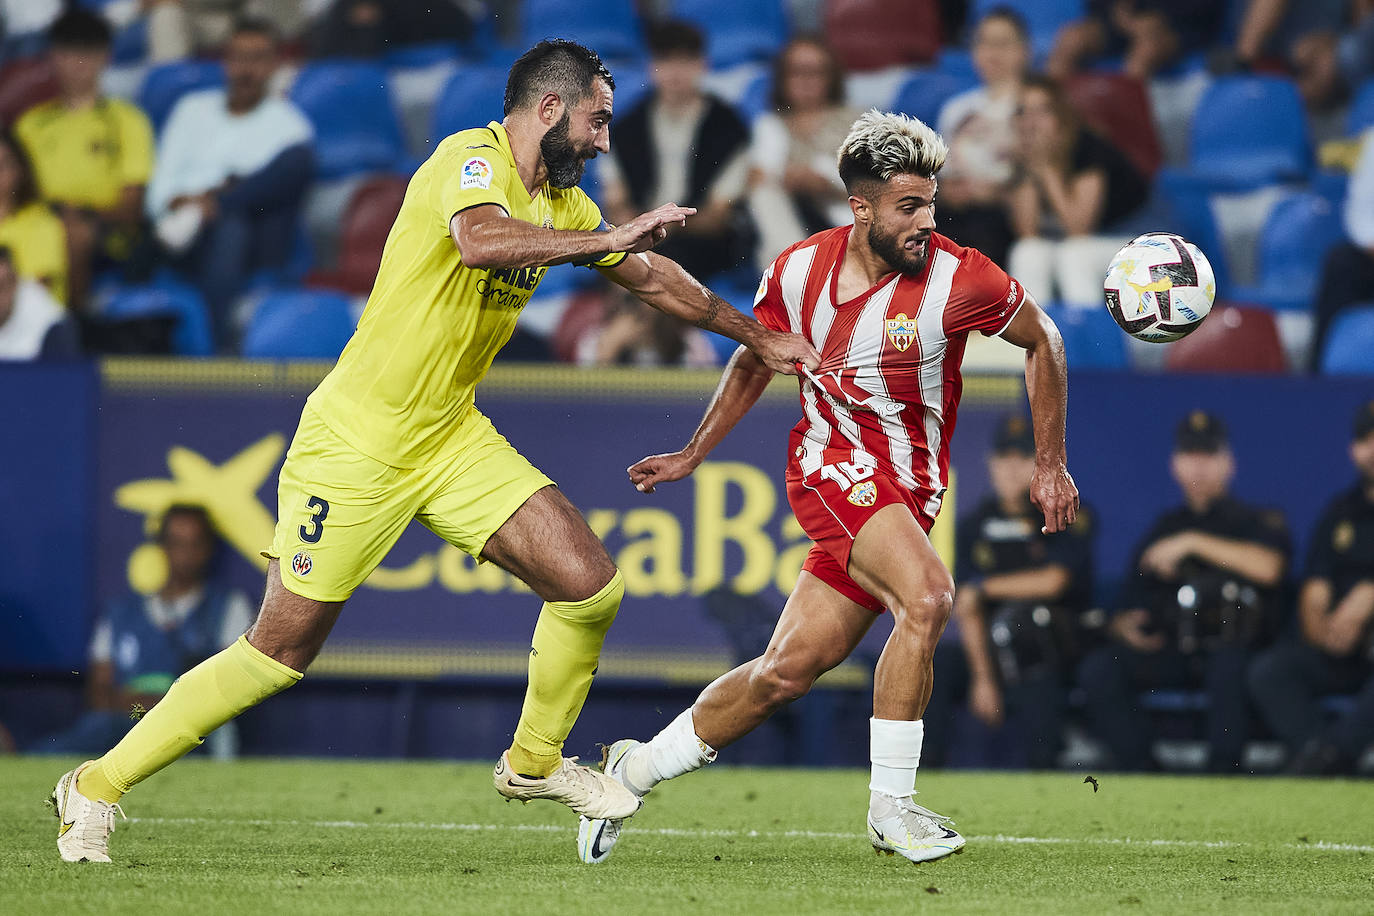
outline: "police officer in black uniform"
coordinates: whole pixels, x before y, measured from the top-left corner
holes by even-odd
[[[1350,452],[1360,480],[1330,502],[1314,533],[1308,554],[1306,573],[1298,599],[1300,640],[1282,643],[1256,659],[1249,672],[1249,687],[1257,708],[1271,728],[1295,754],[1288,769],[1297,774],[1311,775],[1353,772],[1361,751],[1374,740],[1374,403],[1364,404],[1356,415]],[[1319,699],[1331,693],[1354,693],[1354,705],[1328,723]]]
[[[1150,769],[1156,766],[1151,755],[1154,733],[1137,699],[1140,691],[1155,688],[1201,688],[1208,699],[1206,735],[1210,749],[1209,768],[1217,772],[1237,771],[1250,727],[1244,676],[1252,654],[1268,639],[1279,613],[1291,547],[1282,513],[1248,505],[1228,495],[1236,467],[1223,423],[1216,416],[1196,409],[1178,426],[1171,464],[1172,475],[1184,495],[1184,504],[1160,516],[1139,545],[1118,611],[1107,625],[1112,642],[1091,652],[1080,667],[1079,680],[1086,693],[1087,722],[1122,769]]]
[[[945,644],[935,662],[941,669],[926,717],[927,733],[947,726],[955,704],[966,696],[971,713],[993,729],[1007,720],[1024,748],[1021,760],[1004,760],[1041,769],[1052,767],[1059,753],[1069,680],[1077,644],[1077,624],[1091,591],[1091,513],[1083,507],[1069,531],[1051,535],[1041,534],[1042,515],[1028,498],[1035,452],[1032,428],[1026,418],[1010,415],[999,426],[987,462],[993,492],[957,523],[955,612],[963,651]],[[945,742],[927,741],[927,747],[945,747]]]

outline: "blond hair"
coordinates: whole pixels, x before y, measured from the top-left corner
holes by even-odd
[[[912,174],[926,178],[934,178],[945,162],[948,152],[947,145],[938,133],[920,120],[898,113],[885,113],[872,108],[856,120],[838,152],[837,163],[841,178],[847,189],[852,189],[852,182],[866,180],[886,182],[897,174]]]

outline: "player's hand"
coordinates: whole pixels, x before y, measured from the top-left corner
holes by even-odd
[[[819,352],[812,346],[810,342],[800,335],[763,329],[762,333],[750,344],[750,348],[772,371],[794,376],[800,374],[799,363],[812,370],[819,367],[821,360]]]
[[[1000,690],[996,682],[989,678],[977,678],[971,684],[969,694],[969,709],[974,716],[991,728],[995,728],[1001,725],[1003,720],[1002,698]]]
[[[631,482],[641,493],[652,493],[658,484],[679,480],[691,474],[699,462],[688,456],[684,450],[673,453],[650,456],[630,466],[627,470]]]
[[[1030,485],[1030,497],[1033,504],[1043,512],[1045,523],[1041,533],[1048,534],[1065,530],[1073,524],[1080,504],[1078,489],[1072,477],[1062,463],[1049,467],[1044,467],[1037,463]]]
[[[667,239],[669,226],[684,226],[686,218],[695,214],[697,209],[669,203],[661,206],[611,230],[611,251],[637,253],[647,251]]]

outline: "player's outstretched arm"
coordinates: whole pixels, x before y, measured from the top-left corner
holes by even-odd
[[[1067,469],[1065,438],[1067,391],[1067,368],[1062,338],[1056,326],[1027,293],[1025,301],[1001,336],[1027,351],[1025,376],[1033,423],[1036,448],[1036,464],[1030,487],[1030,498],[1044,514],[1044,533],[1063,531],[1073,523],[1080,503],[1077,488]]]
[[[669,226],[682,224],[697,210],[668,203],[609,231],[582,231],[545,228],[509,216],[499,205],[485,204],[456,213],[450,220],[450,234],[466,266],[479,269],[547,266],[570,262],[589,262],[614,252],[644,252],[666,239]]]
[[[631,483],[642,492],[651,493],[657,484],[678,480],[689,475],[739,421],[757,401],[775,373],[764,364],[754,352],[742,346],[735,352],[727,366],[703,418],[688,444],[678,452],[647,457],[627,468]]]
[[[812,345],[800,335],[770,330],[737,310],[705,287],[674,261],[651,252],[629,257],[616,267],[603,270],[614,282],[630,291],[654,308],[735,340],[752,350],[766,367],[775,372],[796,375],[798,361],[813,370],[820,365],[820,356]]]

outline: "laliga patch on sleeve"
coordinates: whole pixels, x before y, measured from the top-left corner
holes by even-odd
[[[479,157],[474,157],[467,160],[461,168],[460,189],[478,188],[483,189],[489,189],[491,185],[493,170],[490,164],[486,159]]]

